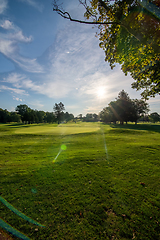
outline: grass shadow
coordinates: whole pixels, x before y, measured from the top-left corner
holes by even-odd
[[[113,128],[129,129],[136,130],[145,130],[155,132],[160,132],[160,125],[156,124],[143,124],[139,123],[141,124],[126,124],[122,125],[118,124],[110,124],[110,127]]]

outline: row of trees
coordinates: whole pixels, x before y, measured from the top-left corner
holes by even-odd
[[[10,112],[5,109],[4,111],[1,107],[0,109],[0,123],[15,122],[20,122],[21,120],[20,116],[15,112]]]
[[[44,123],[42,122],[49,123],[57,122],[59,123],[63,121],[65,121],[67,122],[74,118],[74,115],[67,112],[62,111],[65,110],[63,103],[60,102],[59,104],[55,104],[55,105],[53,108],[54,112],[47,112],[35,110],[32,109],[25,104],[18,105],[15,110],[17,111],[13,112],[10,112],[1,108],[0,109],[0,121],[1,123],[14,122],[32,123]]]
[[[96,122],[100,120],[99,117],[100,116],[95,113],[94,114],[90,113],[87,113],[86,116],[82,117],[82,113],[81,115],[80,113],[76,119],[80,119],[81,121],[88,122]]]
[[[118,120],[120,123],[120,119],[114,117],[113,113],[109,107],[105,107],[99,114],[100,115],[89,113],[88,113],[84,116],[81,115],[83,114],[79,114],[75,119],[75,121],[92,122],[96,122],[101,121],[105,123],[112,123],[110,122],[116,123]],[[141,115],[139,111],[139,113],[137,121],[148,122],[154,122],[152,123],[160,122],[160,115],[156,112],[154,112],[148,115],[147,113],[141,113]],[[136,103],[138,103],[136,98]],[[141,103],[141,100],[137,100],[140,101]],[[131,121],[130,119],[129,121]],[[123,123],[122,121],[121,123]]]

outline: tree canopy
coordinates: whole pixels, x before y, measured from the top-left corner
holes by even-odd
[[[58,124],[63,120],[63,116],[64,116],[63,110],[65,110],[64,104],[61,102],[57,104],[56,102],[53,108],[54,112],[54,113],[58,122]]]
[[[132,87],[138,90],[143,89],[142,97],[146,99],[150,96],[154,96],[160,93],[160,61],[159,63],[160,55],[160,5],[158,0],[115,0],[111,1],[107,0],[93,0],[89,1],[85,0],[79,0],[80,4],[84,5],[85,11],[84,15],[87,21],[72,18],[70,14],[62,9],[55,0],[53,4],[53,11],[55,11],[63,17],[72,21],[82,23],[98,25],[99,31],[98,35],[100,42],[100,46],[105,52],[105,59],[110,65],[112,70],[118,62],[119,63],[123,72],[127,75],[129,73],[135,81],[133,82]]]
[[[137,123],[137,120],[143,115],[148,113],[149,111],[149,107],[147,103],[145,101],[136,99],[131,100],[127,93],[123,90],[119,93],[119,94],[117,99],[115,101],[111,101],[108,105],[108,107],[104,108],[100,113],[100,117],[103,122],[108,123],[114,122],[115,124],[118,120],[122,125],[125,121],[126,123],[129,121]]]

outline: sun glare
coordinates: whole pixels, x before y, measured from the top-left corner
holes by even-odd
[[[103,86],[99,87],[98,86],[97,93],[97,97],[101,99],[104,98],[105,98],[106,92],[105,87]]]

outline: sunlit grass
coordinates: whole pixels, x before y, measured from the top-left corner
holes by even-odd
[[[28,125],[18,128],[14,130],[14,133],[19,134],[56,134],[60,135],[76,134],[90,132],[97,131],[99,128],[99,126],[96,122],[94,125],[89,123],[81,123],[81,125],[77,123],[71,123],[69,124],[62,124],[56,125],[51,124],[37,125],[33,125],[28,127]],[[56,126],[58,127],[55,127]]]
[[[105,125],[98,123],[75,123],[59,126],[50,124],[24,127],[26,125],[0,125],[0,145],[1,153],[0,157],[1,177],[1,196],[26,215],[46,226],[44,229],[33,225],[21,219],[1,204],[1,215],[4,220],[28,236],[32,239],[141,239],[150,240],[148,239],[160,240],[160,215],[159,211],[160,207],[160,192],[159,188],[160,180],[160,157],[159,153],[160,147],[160,126],[154,125],[125,125],[121,127],[118,125]],[[58,132],[60,128],[69,129],[68,134],[62,134]],[[24,128],[28,131],[23,133]],[[76,127],[78,132],[74,132]],[[52,128],[52,133],[48,130]],[[106,155],[105,143],[107,150]]]

